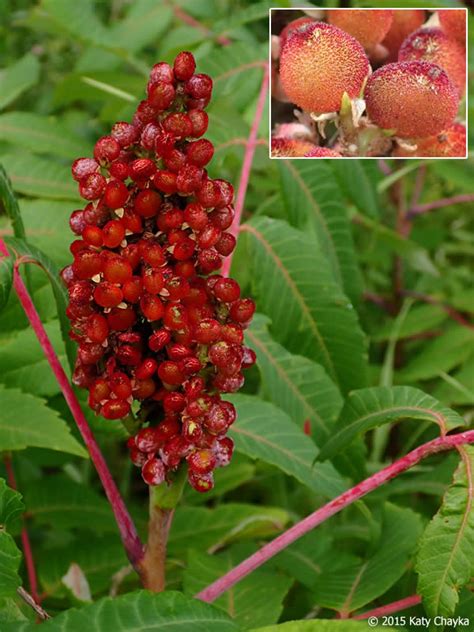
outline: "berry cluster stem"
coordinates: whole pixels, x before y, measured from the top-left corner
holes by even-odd
[[[15,265],[14,278],[14,288],[27,317],[56,378],[92,460],[112,508],[126,553],[132,565],[136,567],[143,554],[143,547],[131,517],[117,488],[104,458],[87,422],[79,403],[45,330],[38,313],[18,270]],[[0,255],[9,256],[8,250],[4,241],[0,238]]]
[[[166,483],[156,486],[149,486],[149,511],[148,538],[145,553],[140,563],[139,568],[142,583],[145,588],[154,592],[160,592],[165,589],[166,579],[165,571],[168,535],[170,530],[175,508],[181,498],[186,480],[186,468],[181,466],[170,484]]]
[[[428,456],[443,451],[449,450],[462,445],[474,443],[474,430],[438,438],[420,446],[401,458],[337,497],[302,520],[263,547],[199,593],[195,597],[207,602],[212,602],[229,589],[286,547],[346,507],[412,467]]]
[[[241,219],[250,175],[257,142],[258,131],[265,107],[267,94],[269,86],[269,65],[265,64],[261,86],[254,117],[246,146],[235,206],[235,214],[233,222],[229,232],[237,238],[239,232]],[[222,275],[225,277],[229,275],[232,262],[233,253],[225,259],[222,268]]]

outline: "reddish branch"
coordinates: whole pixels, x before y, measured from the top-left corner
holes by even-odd
[[[183,10],[181,7],[177,6],[173,3],[168,1],[167,4],[171,7],[176,18],[180,21],[198,30],[206,36],[211,38],[215,38],[218,43],[224,46],[231,44],[231,40],[223,35],[216,36],[212,31],[200,22]]]
[[[235,205],[235,216],[230,231],[236,238],[239,231],[242,213],[246,194],[251,170],[256,147],[258,143],[257,136],[265,105],[269,84],[269,66],[265,63],[265,68],[255,113],[250,132],[246,145],[244,159],[238,189],[237,197]],[[225,261],[222,267],[222,272],[223,276],[228,276],[232,261],[232,253]]]
[[[356,620],[367,619],[370,617],[381,617],[403,610],[410,608],[421,603],[421,597],[417,595],[413,595],[391,603],[371,610],[353,617],[352,618]]]
[[[296,524],[238,565],[230,571],[195,596],[200,599],[207,602],[212,602],[229,589],[286,547],[343,509],[415,465],[428,456],[443,451],[449,450],[465,444],[474,443],[474,430],[438,438],[420,446],[392,464],[383,469],[342,494],[314,512]]]
[[[474,194],[461,194],[456,196],[441,199],[424,204],[412,206],[407,213],[407,217],[410,219],[417,216],[431,211],[437,209],[462,203],[474,202]]]
[[[450,318],[457,322],[461,325],[470,329],[474,329],[474,324],[468,321],[465,317],[452,307],[448,305],[437,299],[425,294],[413,291],[406,290],[402,292],[406,296],[412,297],[421,301],[434,305],[438,306],[442,309],[448,314]]]
[[[28,579],[31,596],[34,601],[37,605],[41,605],[41,600],[39,596],[37,578],[33,554],[26,526],[23,524],[21,535],[22,547]],[[9,455],[5,455],[4,459],[4,463],[6,471],[8,485],[14,490],[18,490],[12,460]]]
[[[121,497],[98,445],[90,429],[80,405],[44,328],[38,313],[16,266],[15,265],[14,276],[14,287],[21,304],[55,376],[90,455],[113,511],[127,556],[136,569],[143,554],[143,546],[140,540],[133,522]],[[0,238],[0,254],[9,256],[5,243]]]

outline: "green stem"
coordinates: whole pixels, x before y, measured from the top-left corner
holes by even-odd
[[[174,480],[170,483],[163,483],[158,486],[149,488],[149,511],[148,540],[144,556],[140,563],[140,572],[142,583],[145,588],[154,592],[160,592],[164,590],[166,581],[165,572],[167,542],[175,507],[176,507],[182,495],[186,478],[186,467],[181,467],[176,474]]]

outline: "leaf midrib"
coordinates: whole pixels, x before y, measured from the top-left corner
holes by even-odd
[[[262,233],[249,224],[245,224],[241,227],[241,231],[247,231],[253,234],[260,241],[267,252],[268,252],[283,275],[290,289],[296,298],[309,325],[326,359],[327,367],[330,372],[333,379],[339,387],[340,385],[336,370],[330,354],[325,344],[324,340],[312,315],[310,310],[296,284],[268,241],[264,237]]]

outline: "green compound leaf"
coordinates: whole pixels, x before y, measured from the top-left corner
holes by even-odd
[[[283,601],[292,583],[290,578],[270,572],[257,569],[215,601],[215,605],[223,609],[239,624],[246,630],[251,626],[275,623],[278,619],[283,609]],[[200,551],[193,550],[189,553],[187,566],[184,576],[184,590],[186,594],[192,595],[196,594],[223,575],[242,560],[234,554],[232,550],[228,550],[221,554],[212,556]]]
[[[328,463],[314,464],[318,451],[313,441],[299,429],[295,423],[281,410],[272,404],[265,402],[254,396],[242,395],[234,395],[228,399],[236,405],[238,416],[229,433],[235,443],[236,450],[255,459],[259,459],[277,467],[287,474],[294,477],[314,491],[330,498],[342,493],[345,489],[344,481],[332,465]]]
[[[0,597],[8,597],[15,594],[16,590],[21,584],[21,579],[18,573],[21,559],[21,554],[12,536],[8,532],[17,521],[24,509],[24,506],[20,494],[8,487],[4,479],[0,479]]]
[[[345,293],[353,302],[357,303],[362,289],[361,276],[357,263],[352,239],[350,222],[346,207],[333,171],[326,161],[296,161],[280,160],[278,166],[280,171],[282,190],[290,222],[294,226],[302,230],[310,230],[316,236],[320,249],[332,273],[334,280],[343,288]]]
[[[87,458],[87,452],[71,434],[67,425],[53,409],[47,407],[45,400],[39,398],[23,392],[18,389],[6,388],[0,384],[0,397],[2,404],[0,408],[0,444],[3,450],[22,450],[28,447],[41,447],[68,453]]]
[[[177,592],[168,592],[157,594],[142,590],[114,598],[107,597],[80,609],[73,608],[43,623],[42,626],[46,632],[104,632],[112,628],[115,632],[144,632],[145,630],[161,632],[229,632],[238,632],[242,629],[225,613],[220,609],[200,601],[189,598]],[[38,626],[34,623],[15,623],[5,625],[1,632],[35,632]]]
[[[15,63],[0,71],[0,110],[4,108],[16,99],[20,94],[34,85],[38,82],[40,69],[40,65],[36,56],[29,53]]]
[[[347,447],[356,436],[378,426],[403,420],[412,419],[437,423],[441,428],[450,430],[465,424],[463,418],[451,409],[443,407],[437,400],[416,388],[404,386],[394,387],[376,387],[355,391],[350,394],[342,411],[337,424],[339,430],[323,447],[319,456],[322,460],[330,458]]]
[[[63,157],[71,161],[73,156],[86,155],[91,152],[91,146],[73,134],[70,129],[59,121],[39,114],[24,112],[9,112],[0,115],[0,140],[6,141],[14,147],[21,147],[34,153],[45,154],[51,154]]]
[[[347,614],[359,609],[385,593],[405,572],[409,560],[414,550],[422,528],[420,517],[410,509],[404,509],[388,503],[385,506],[382,530],[378,547],[372,555],[365,560],[352,562],[346,567],[324,573],[317,577],[315,587],[315,598],[317,604]]]
[[[284,222],[263,217],[258,217],[241,227],[246,234],[250,255],[250,263],[257,292],[257,304],[272,320],[271,334],[289,351],[300,354],[322,365],[330,378],[345,392],[365,386],[367,377],[366,341],[361,329],[353,306],[341,290],[334,278],[326,257],[314,236],[293,228]]]
[[[56,199],[66,199],[76,201],[80,200],[76,183],[72,181],[69,167],[46,158],[36,156],[25,153],[5,153],[0,156],[0,160],[4,164],[12,183],[12,187],[15,191],[29,196]]]
[[[268,330],[271,321],[265,316],[256,313],[250,327],[246,332],[247,343],[257,353],[257,362],[261,372],[267,398],[287,413],[294,422],[302,429],[306,420],[310,420],[317,443],[322,443],[329,438],[342,406],[342,399],[338,390],[321,366],[301,356],[291,354],[273,339]]]
[[[418,582],[418,592],[422,595],[425,608],[430,616],[442,615],[448,617],[454,613],[459,600],[459,590],[468,583],[474,572],[473,552],[474,548],[474,446],[464,446],[459,449],[462,459],[454,475],[453,483],[447,490],[440,508],[425,530],[421,539],[416,564],[416,569],[419,575]]]

